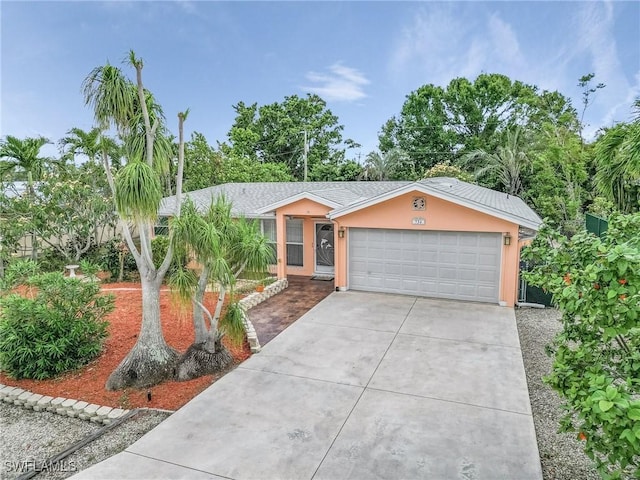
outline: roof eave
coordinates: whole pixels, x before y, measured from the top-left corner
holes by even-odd
[[[272,211],[303,199],[307,199],[328,207],[335,209],[342,206],[338,203],[334,202],[309,192],[302,192],[283,199],[279,201],[265,206],[256,210],[256,215],[265,214]]]
[[[327,216],[331,220],[333,220],[388,200],[412,191],[416,191],[436,197],[486,214],[495,217],[538,231],[542,222],[537,222],[490,207],[470,201],[454,195],[450,195],[417,182],[415,182],[377,196],[331,211]]]

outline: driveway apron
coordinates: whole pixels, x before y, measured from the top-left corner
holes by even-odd
[[[243,364],[218,381],[123,452],[78,474],[76,478],[361,479],[542,479],[542,475],[519,342],[513,310],[492,305],[350,291],[332,293]]]

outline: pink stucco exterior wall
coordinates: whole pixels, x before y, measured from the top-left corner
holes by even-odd
[[[497,232],[510,235],[512,239],[511,246],[502,245],[500,293],[500,301],[507,306],[513,306],[517,300],[518,272],[519,266],[518,225],[469,208],[418,192],[411,192],[341,217],[334,221],[335,241],[335,286],[348,288],[347,255],[349,227],[366,228],[381,228],[481,232]],[[329,222],[325,217],[332,208],[307,199],[303,199],[277,209],[276,214],[277,242],[277,273],[280,278],[290,275],[310,275],[314,274],[315,222],[322,221]],[[285,219],[287,215],[304,219],[304,267],[286,267]],[[426,210],[422,211],[413,210],[412,201],[415,196],[424,196],[427,202]],[[423,217],[426,225],[412,225],[413,217]],[[340,227],[345,229],[345,238],[337,238]]]

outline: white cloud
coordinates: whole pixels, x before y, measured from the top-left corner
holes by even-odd
[[[444,85],[459,74],[452,75],[453,71],[458,70],[460,63],[459,55],[463,49],[461,45],[465,29],[465,24],[459,16],[453,14],[451,5],[443,4],[421,8],[414,16],[411,24],[404,28],[395,46],[395,50],[392,55],[390,65],[391,75],[399,79],[404,79],[407,72],[417,73],[427,76],[428,83]],[[472,63],[476,61],[475,55],[471,59]]]
[[[361,99],[367,96],[363,89],[363,87],[371,82],[358,70],[345,66],[338,62],[329,67],[329,73],[307,72],[306,77],[309,81],[319,85],[313,86],[306,86],[300,87],[304,90],[318,95],[328,101],[353,101]]]
[[[585,55],[589,57],[589,70],[581,74],[586,74],[592,72],[596,74],[592,84],[603,83],[607,86],[593,94],[592,104],[587,109],[587,119],[591,119],[590,124],[586,130],[586,135],[591,138],[599,126],[610,126],[617,122],[629,120],[630,108],[633,101],[640,93],[640,71],[636,73],[635,78],[631,81],[625,74],[619,57],[615,34],[615,19],[612,2],[596,3],[589,2],[584,4],[579,13],[576,34],[575,56]]]
[[[510,24],[506,22],[496,13],[485,15],[478,15],[478,10],[468,11],[460,8],[460,4],[452,4],[435,5],[431,4],[416,12],[410,25],[405,27],[396,43],[395,49],[391,57],[390,68],[392,76],[402,79],[409,75],[420,75],[428,83],[444,86],[452,79],[460,76],[473,78],[482,72],[510,74],[527,66],[516,33]]]
[[[489,19],[488,24],[489,35],[492,42],[491,46],[493,51],[503,64],[512,67],[523,67],[525,63],[519,44],[517,36],[510,25],[502,20],[495,12]]]

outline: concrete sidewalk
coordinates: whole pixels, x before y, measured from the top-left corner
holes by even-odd
[[[221,478],[244,479],[379,479],[542,479],[542,475],[513,310],[491,305],[359,292],[333,293],[264,347],[262,351],[232,371],[122,453],[78,474],[75,478]]]

